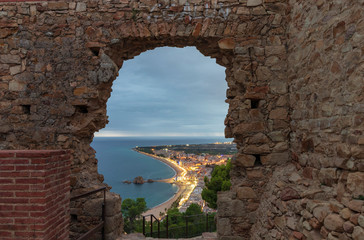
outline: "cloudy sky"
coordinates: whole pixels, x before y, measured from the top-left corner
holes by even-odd
[[[178,48],[163,47],[145,52],[131,60],[126,61],[119,73],[119,77],[114,81],[112,94],[108,102],[107,112],[109,117],[109,124],[94,136],[223,136],[224,130],[224,119],[227,113],[228,106],[225,102],[225,95],[227,87],[225,79],[225,69],[217,64],[215,60],[204,56],[194,47]]]

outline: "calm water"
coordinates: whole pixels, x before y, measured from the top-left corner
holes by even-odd
[[[170,178],[175,174],[174,170],[165,164],[154,159],[131,150],[136,146],[171,145],[169,144],[188,144],[211,143],[218,141],[228,141],[224,138],[219,137],[213,138],[161,138],[157,139],[149,138],[99,138],[95,138],[91,145],[96,151],[96,156],[98,160],[98,165],[99,173],[103,174],[105,178],[105,182],[112,187],[112,191],[121,195],[122,199],[130,198],[134,199],[140,197],[145,198],[149,209],[164,202],[173,196],[178,189],[177,186],[166,183],[157,182],[140,185],[121,183],[125,180],[132,180],[139,175],[146,179]]]

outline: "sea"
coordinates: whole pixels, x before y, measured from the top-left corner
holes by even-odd
[[[124,199],[129,198],[133,199],[140,198],[145,198],[148,208],[152,208],[170,199],[178,190],[177,185],[160,182],[147,183],[140,185],[122,183],[126,180],[133,181],[136,176],[141,176],[145,179],[161,179],[170,178],[175,175],[175,171],[166,164],[147,156],[131,150],[137,146],[177,145],[188,144],[197,144],[232,141],[230,139],[226,139],[222,137],[190,138],[148,138],[126,137],[95,137],[91,145],[96,151],[96,157],[98,160],[98,172],[104,175],[104,182],[112,187],[111,191],[117,193]]]

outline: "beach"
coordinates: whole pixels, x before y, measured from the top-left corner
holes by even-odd
[[[182,185],[178,184],[177,184],[179,188],[178,192],[171,198],[165,202],[150,209],[142,214],[142,216],[147,216],[152,214],[153,215],[158,218],[158,216],[159,218],[161,213],[165,213],[167,208],[167,211],[172,205],[185,191],[186,187]]]
[[[177,185],[178,186],[178,190],[176,194],[172,197],[166,201],[161,204],[158,205],[143,213],[142,216],[145,216],[153,214],[154,216],[159,217],[161,213],[165,213],[177,199],[186,192],[186,186],[180,182],[174,182],[175,176],[180,177],[185,175],[186,174],[186,170],[174,163],[164,158],[160,157],[158,157],[154,155],[139,151],[135,149],[136,152],[146,155],[164,163],[171,167],[176,173],[174,177],[167,179],[157,180],[155,181],[162,182],[173,183]]]

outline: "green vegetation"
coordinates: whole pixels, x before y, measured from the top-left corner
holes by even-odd
[[[216,225],[214,219],[215,214],[208,214],[210,215],[203,214],[201,207],[197,204],[191,204],[187,209],[185,213],[180,213],[177,207],[172,208],[167,211],[168,219],[168,238],[188,238],[192,237],[199,236],[204,232],[210,231],[211,232],[216,230]],[[147,220],[145,228],[147,237],[158,237],[158,223],[153,221],[153,234],[151,234],[151,228],[149,218],[148,216],[146,219]],[[160,235],[163,239],[167,237],[166,224],[167,226],[167,217],[164,217],[160,222]],[[142,224],[138,229],[142,233]]]
[[[185,213],[181,213],[177,207],[173,207],[167,211],[167,215],[160,219],[159,229],[160,231],[160,237],[165,238],[167,237],[167,222],[168,224],[168,238],[183,238],[199,236],[204,232],[211,232],[216,231],[216,225],[214,219],[216,213],[210,214],[206,214],[202,213],[201,205],[196,204],[191,204],[187,209]],[[158,222],[153,219],[153,226],[151,227],[150,215],[145,218],[145,233],[147,237],[158,237]],[[134,229],[130,230],[130,220],[124,216],[125,220],[125,225],[124,229],[127,233],[136,232],[143,233],[143,218],[137,218],[133,223],[133,228]],[[151,228],[154,230],[151,234]]]
[[[201,195],[203,200],[204,199],[207,203],[207,205],[211,208],[216,209],[217,207],[217,192],[220,191],[225,191],[229,190],[231,186],[230,177],[231,164],[231,160],[229,160],[226,165],[215,166],[215,167],[212,173],[211,180],[206,177],[204,179],[205,183],[205,187],[203,190]]]
[[[141,152],[144,152],[150,154],[154,154],[152,150],[152,147],[139,147],[135,149],[139,151]]]
[[[128,233],[132,233],[135,229],[135,225],[136,219],[141,217],[141,214],[147,210],[147,208],[146,203],[144,198],[138,198],[135,200],[128,198],[122,202],[121,210],[125,221],[124,228],[124,230]]]

